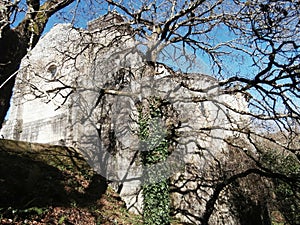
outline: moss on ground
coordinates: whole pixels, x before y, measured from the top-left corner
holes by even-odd
[[[93,171],[80,154],[74,149],[61,146],[54,146],[43,144],[36,144],[7,140],[0,140],[0,224],[110,224],[142,224],[140,217],[132,214],[127,211],[124,203],[120,198],[113,190],[109,188],[105,179]]]
[[[61,146],[56,146],[45,144],[36,144],[24,142],[0,139],[0,224],[12,224],[17,225],[30,224],[42,225],[46,224],[63,225],[71,224],[76,225],[96,225],[100,224],[107,225],[139,225],[143,224],[141,216],[130,213],[126,210],[125,203],[121,200],[120,196],[111,189],[104,178],[94,172],[84,159],[79,152],[72,148]],[[171,225],[177,225],[184,224],[174,220]]]

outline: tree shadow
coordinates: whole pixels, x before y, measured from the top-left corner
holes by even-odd
[[[106,179],[92,172],[87,169],[83,172],[78,170],[75,173],[65,168],[62,169],[61,165],[57,166],[47,162],[36,160],[30,157],[20,155],[14,152],[7,151],[0,148],[0,209],[6,209],[10,208],[17,209],[23,209],[33,207],[64,206],[71,206],[75,204],[78,206],[86,206],[95,203],[105,192],[107,188],[107,184]]]

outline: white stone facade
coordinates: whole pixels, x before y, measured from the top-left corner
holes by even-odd
[[[10,116],[0,133],[4,138],[32,142],[57,144],[75,147],[80,149],[94,169],[107,178],[114,181],[113,185],[120,193],[129,208],[135,212],[141,212],[142,206],[142,199],[140,191],[141,178],[143,169],[138,159],[133,160],[140,148],[137,132],[138,128],[135,119],[137,115],[136,102],[153,94],[169,101],[173,111],[176,112],[176,121],[172,122],[177,126],[177,143],[169,159],[169,164],[172,168],[166,176],[181,177],[188,180],[191,175],[187,172],[182,172],[183,167],[194,165],[194,171],[203,171],[211,166],[209,161],[216,157],[222,159],[222,152],[226,150],[226,144],[221,140],[234,134],[231,129],[241,123],[245,125],[246,119],[241,117],[235,110],[246,110],[247,104],[242,96],[233,96],[222,93],[217,85],[217,81],[211,77],[197,74],[182,75],[174,72],[162,65],[157,67],[156,75],[149,77],[142,77],[144,66],[142,58],[135,48],[136,44],[124,27],[120,30],[100,30],[104,27],[97,27],[97,20],[90,24],[91,31],[76,29],[67,24],[56,25],[51,31],[42,38],[36,46],[23,61],[15,86]],[[193,195],[189,196],[190,205],[186,204],[186,196],[179,193],[173,193],[174,206],[200,216],[203,209],[203,202],[195,199]],[[236,224],[235,220],[226,206],[219,204],[220,210],[214,214],[214,224],[220,224],[218,218],[226,218]],[[203,201],[211,195],[211,190],[199,190],[197,193],[203,196]],[[192,188],[198,182],[189,182],[188,186]],[[186,217],[185,220],[195,222],[194,218]],[[117,42],[111,43],[114,38],[119,38]],[[231,109],[226,108],[226,104],[230,105]]]

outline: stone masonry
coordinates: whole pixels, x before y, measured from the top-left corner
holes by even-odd
[[[176,128],[176,140],[169,158],[164,164],[169,168],[164,175],[172,177],[181,192],[173,193],[173,205],[177,210],[179,218],[188,222],[196,223],[196,216],[201,216],[204,204],[212,192],[209,188],[199,189],[196,194],[199,198],[192,194],[186,195],[185,190],[197,186],[197,181],[182,183],[192,177],[190,167],[195,171],[204,171],[211,167],[213,159],[223,159],[226,145],[222,139],[234,136],[234,132],[229,130],[245,123],[246,119],[234,111],[247,109],[247,103],[242,96],[223,94],[214,78],[199,74],[180,74],[157,62],[155,75],[143,77],[146,67],[141,53],[136,48],[137,44],[130,34],[130,29],[125,26],[114,26],[122,21],[122,17],[112,14],[90,22],[88,30],[72,28],[70,24],[58,24],[49,31],[23,60],[14,91],[10,116],[0,133],[4,138],[30,142],[57,144],[74,147],[81,151],[93,168],[109,180],[113,181],[112,185],[120,194],[131,211],[141,214],[142,206],[141,184],[143,183],[142,173],[144,169],[138,159],[140,149],[137,121],[137,102],[150,96],[158,96],[168,102],[173,113],[169,123]],[[222,203],[218,203],[216,212],[212,215],[211,224],[222,224],[224,217],[228,224],[238,224],[225,199]],[[162,131],[168,125],[158,121],[153,122],[161,123]],[[230,105],[232,110],[226,108],[223,103]],[[157,165],[157,170],[161,170],[162,165]],[[179,183],[178,178],[182,179]]]

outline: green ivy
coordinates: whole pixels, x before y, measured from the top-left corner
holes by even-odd
[[[163,117],[163,113],[161,109],[161,100],[157,98],[150,98],[138,107],[139,113],[139,136],[143,150],[141,153],[142,164],[148,168],[157,163],[166,160],[168,156],[169,140],[168,142],[166,132],[161,123]],[[145,184],[143,186],[143,194],[144,200],[143,204],[144,208],[143,211],[144,225],[166,225],[170,224],[170,216],[169,218],[170,210],[169,187],[169,181],[167,178],[161,179],[158,183],[156,179],[160,174],[154,173],[150,168],[144,171]]]
[[[293,184],[284,180],[277,178],[276,177],[272,179],[273,183],[273,190],[276,196],[278,203],[277,207],[281,212],[289,224],[300,224],[300,216],[299,212],[300,208],[300,199],[299,201],[300,193],[299,184],[300,170],[300,165],[298,159],[291,154],[284,154],[280,151],[272,150],[268,148],[262,156],[262,161],[266,167],[276,173],[284,175],[294,180]]]

